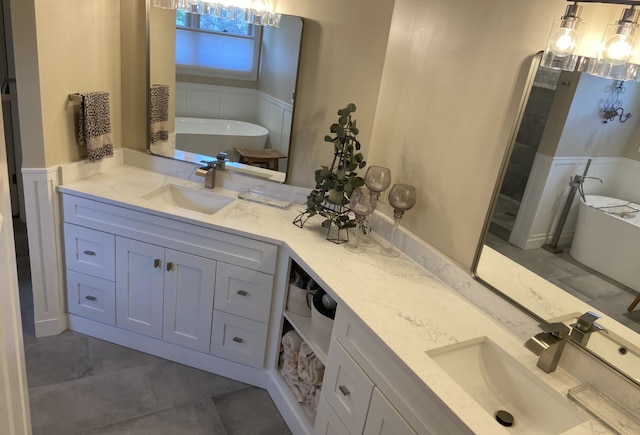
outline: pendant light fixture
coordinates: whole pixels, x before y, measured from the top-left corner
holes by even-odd
[[[629,80],[635,73],[635,65],[629,63],[630,60],[635,50],[638,37],[638,20],[640,17],[640,10],[635,9],[635,5],[623,10],[620,20],[613,24],[608,25],[603,35],[602,40],[597,53],[597,57],[589,61],[585,68],[578,68],[593,75],[619,80]]]
[[[571,71],[575,69],[578,57],[575,53],[584,32],[585,26],[580,17],[582,7],[575,3],[572,5],[567,6],[565,14],[558,20],[554,21],[543,57],[540,64],[545,67]]]

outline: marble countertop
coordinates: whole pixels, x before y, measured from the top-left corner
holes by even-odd
[[[204,190],[201,184],[130,166],[119,166],[112,169],[57,187],[62,192],[111,203],[126,207],[277,244],[288,250],[301,265],[312,269],[320,280],[319,284],[335,297],[338,302],[346,304],[394,354],[476,433],[483,434],[510,433],[496,426],[493,417],[488,414],[427,355],[425,351],[484,336],[488,337],[534,373],[542,382],[546,382],[563,395],[579,383],[560,369],[547,375],[535,367],[537,357],[525,349],[521,340],[443,283],[440,279],[405,256],[391,258],[381,255],[376,243],[360,254],[347,251],[343,246],[325,241],[326,230],[321,227],[322,217],[310,218],[302,229],[291,223],[304,207],[295,203],[285,210],[240,200],[236,200],[213,215],[207,215],[168,205],[156,206],[140,197],[168,183],[172,183]],[[608,433],[607,429],[595,420],[590,420],[567,433]],[[236,198],[238,192],[217,188],[213,192]]]

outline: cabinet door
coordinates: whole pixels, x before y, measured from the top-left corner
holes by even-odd
[[[156,338],[161,338],[162,334],[164,263],[164,248],[157,246],[125,238],[117,237],[116,242],[116,325],[124,329]]]
[[[215,277],[216,273],[216,262],[209,259],[177,251],[166,250],[165,255],[164,309],[163,326],[163,340],[204,352],[209,352],[211,336],[211,326],[213,311]]]
[[[363,435],[416,435],[416,433],[406,421],[380,391],[378,388],[374,388]]]

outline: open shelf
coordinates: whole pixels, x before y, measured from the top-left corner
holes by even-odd
[[[330,333],[324,333],[313,330],[311,324],[311,317],[307,317],[296,314],[285,309],[284,316],[299,334],[302,338],[309,346],[319,360],[326,366],[329,346],[331,337]]]

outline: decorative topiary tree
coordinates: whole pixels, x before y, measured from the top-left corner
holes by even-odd
[[[364,168],[366,164],[363,155],[360,151],[361,145],[357,138],[358,130],[356,124],[356,120],[352,119],[352,113],[356,111],[356,105],[351,103],[336,112],[339,116],[338,121],[330,126],[330,131],[333,135],[328,135],[324,137],[325,142],[333,143],[334,149],[334,157],[331,166],[323,166],[314,172],[316,185],[307,198],[307,209],[295,219],[294,223],[302,228],[307,219],[317,214],[326,218],[321,225],[328,229],[327,239],[337,243],[348,242],[348,236],[340,237],[341,230],[355,226],[355,219],[349,218],[349,199],[352,191],[356,188],[364,185],[364,179],[357,174],[356,170]],[[338,237],[330,237],[330,231],[333,224],[338,230]]]

